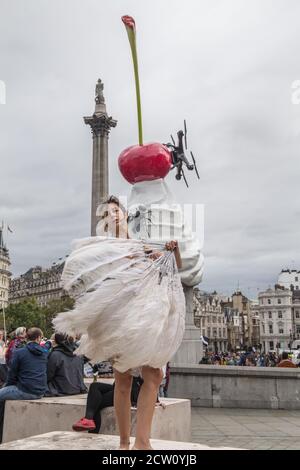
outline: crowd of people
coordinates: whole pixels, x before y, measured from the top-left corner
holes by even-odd
[[[72,426],[75,431],[88,431],[94,433],[99,433],[101,425],[101,410],[106,407],[114,405],[114,384],[109,383],[97,382],[97,377],[112,377],[112,369],[109,363],[91,364],[85,356],[74,354],[81,340],[57,333],[52,335],[50,339],[44,338],[43,333],[39,328],[32,328],[28,330],[24,327],[19,327],[10,335],[9,340],[5,338],[4,331],[0,330],[0,444],[2,437],[5,404],[5,400],[33,400],[47,397],[83,394],[88,393],[85,415]],[[157,405],[164,406],[158,397],[166,397],[170,373],[169,363],[163,370],[163,378],[157,399]],[[140,389],[143,383],[142,376],[133,377],[131,395],[131,406],[136,406]],[[85,377],[93,377],[94,381],[88,389],[84,381]]]
[[[270,352],[266,353],[258,351],[251,347],[249,347],[247,351],[227,352],[210,352],[206,351],[199,364],[206,365],[232,366],[269,367],[298,367],[292,360],[292,355],[289,351],[284,351],[280,354],[275,352]]]

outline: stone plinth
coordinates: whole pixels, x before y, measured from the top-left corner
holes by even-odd
[[[218,366],[182,364],[172,367],[168,392],[175,397],[181,397],[190,399],[193,406],[220,408],[242,408],[275,409],[300,409],[300,369],[257,367]]]
[[[184,291],[186,300],[186,309],[185,330],[183,340],[177,352],[172,358],[170,362],[171,368],[178,364],[182,364],[193,365],[198,364],[201,359],[203,355],[203,346],[202,342],[200,338],[201,334],[201,330],[195,326],[194,322],[193,303],[193,287],[184,287]]]
[[[71,431],[73,423],[84,416],[87,395],[70,396],[50,398],[43,398],[39,400],[7,401],[5,407],[3,434],[3,443],[19,439],[54,431]],[[191,419],[191,414],[190,401],[185,399],[169,399],[165,398],[161,400],[165,407],[160,406],[156,406],[153,420],[152,433],[152,437],[156,439],[164,439],[178,441],[190,441]],[[113,406],[103,409],[101,415],[102,421],[101,434],[118,435],[114,411]],[[136,408],[132,408],[131,414],[132,420],[131,434],[135,436],[136,422]]]
[[[104,450],[114,450],[118,449],[119,439],[117,436],[105,435],[99,435],[83,433],[67,432],[52,432],[27,438],[0,445],[0,451],[5,450],[95,450],[99,451]],[[225,447],[215,448],[195,443],[191,443],[152,439],[151,444],[155,450],[228,450],[230,449]],[[131,438],[131,447],[133,444],[135,438]]]

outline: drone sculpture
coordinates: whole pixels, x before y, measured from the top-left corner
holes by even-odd
[[[195,170],[198,179],[200,179],[195,159],[192,150],[190,153],[192,158],[193,164],[189,163],[189,162],[185,154],[183,143],[184,138],[185,150],[187,150],[187,131],[186,120],[184,120],[184,131],[180,130],[177,133],[178,143],[176,147],[175,141],[172,135],[171,136],[172,143],[164,144],[171,150],[172,160],[172,165],[171,170],[177,167],[176,180],[181,180],[182,176],[187,187],[188,186],[183,167],[183,163],[187,169],[191,171]]]

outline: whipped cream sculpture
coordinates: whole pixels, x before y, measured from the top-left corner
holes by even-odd
[[[177,134],[178,144],[176,145],[171,135],[172,143],[162,144],[157,142],[144,144],[143,139],[141,104],[137,54],[135,20],[129,16],[123,16],[122,20],[125,25],[130,43],[134,68],[136,91],[138,126],[139,144],[127,148],[120,154],[118,162],[121,173],[126,180],[133,185],[128,203],[128,214],[129,236],[136,239],[145,239],[149,238],[154,241],[166,242],[173,239],[178,241],[182,260],[182,266],[180,273],[182,282],[187,286],[195,286],[201,281],[203,270],[203,257],[199,241],[186,221],[181,206],[176,201],[164,179],[172,169],[176,169],[176,180],[183,178],[188,187],[183,167],[184,166],[189,170],[195,170],[197,177],[199,176],[194,156],[191,151],[193,164],[189,163],[184,153],[183,138],[187,150],[187,128],[184,120],[184,132],[180,130]]]

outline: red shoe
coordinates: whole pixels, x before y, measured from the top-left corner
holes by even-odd
[[[84,417],[85,418],[82,418],[72,426],[73,430],[76,431],[85,431],[94,430],[96,427],[94,420],[91,420]]]

